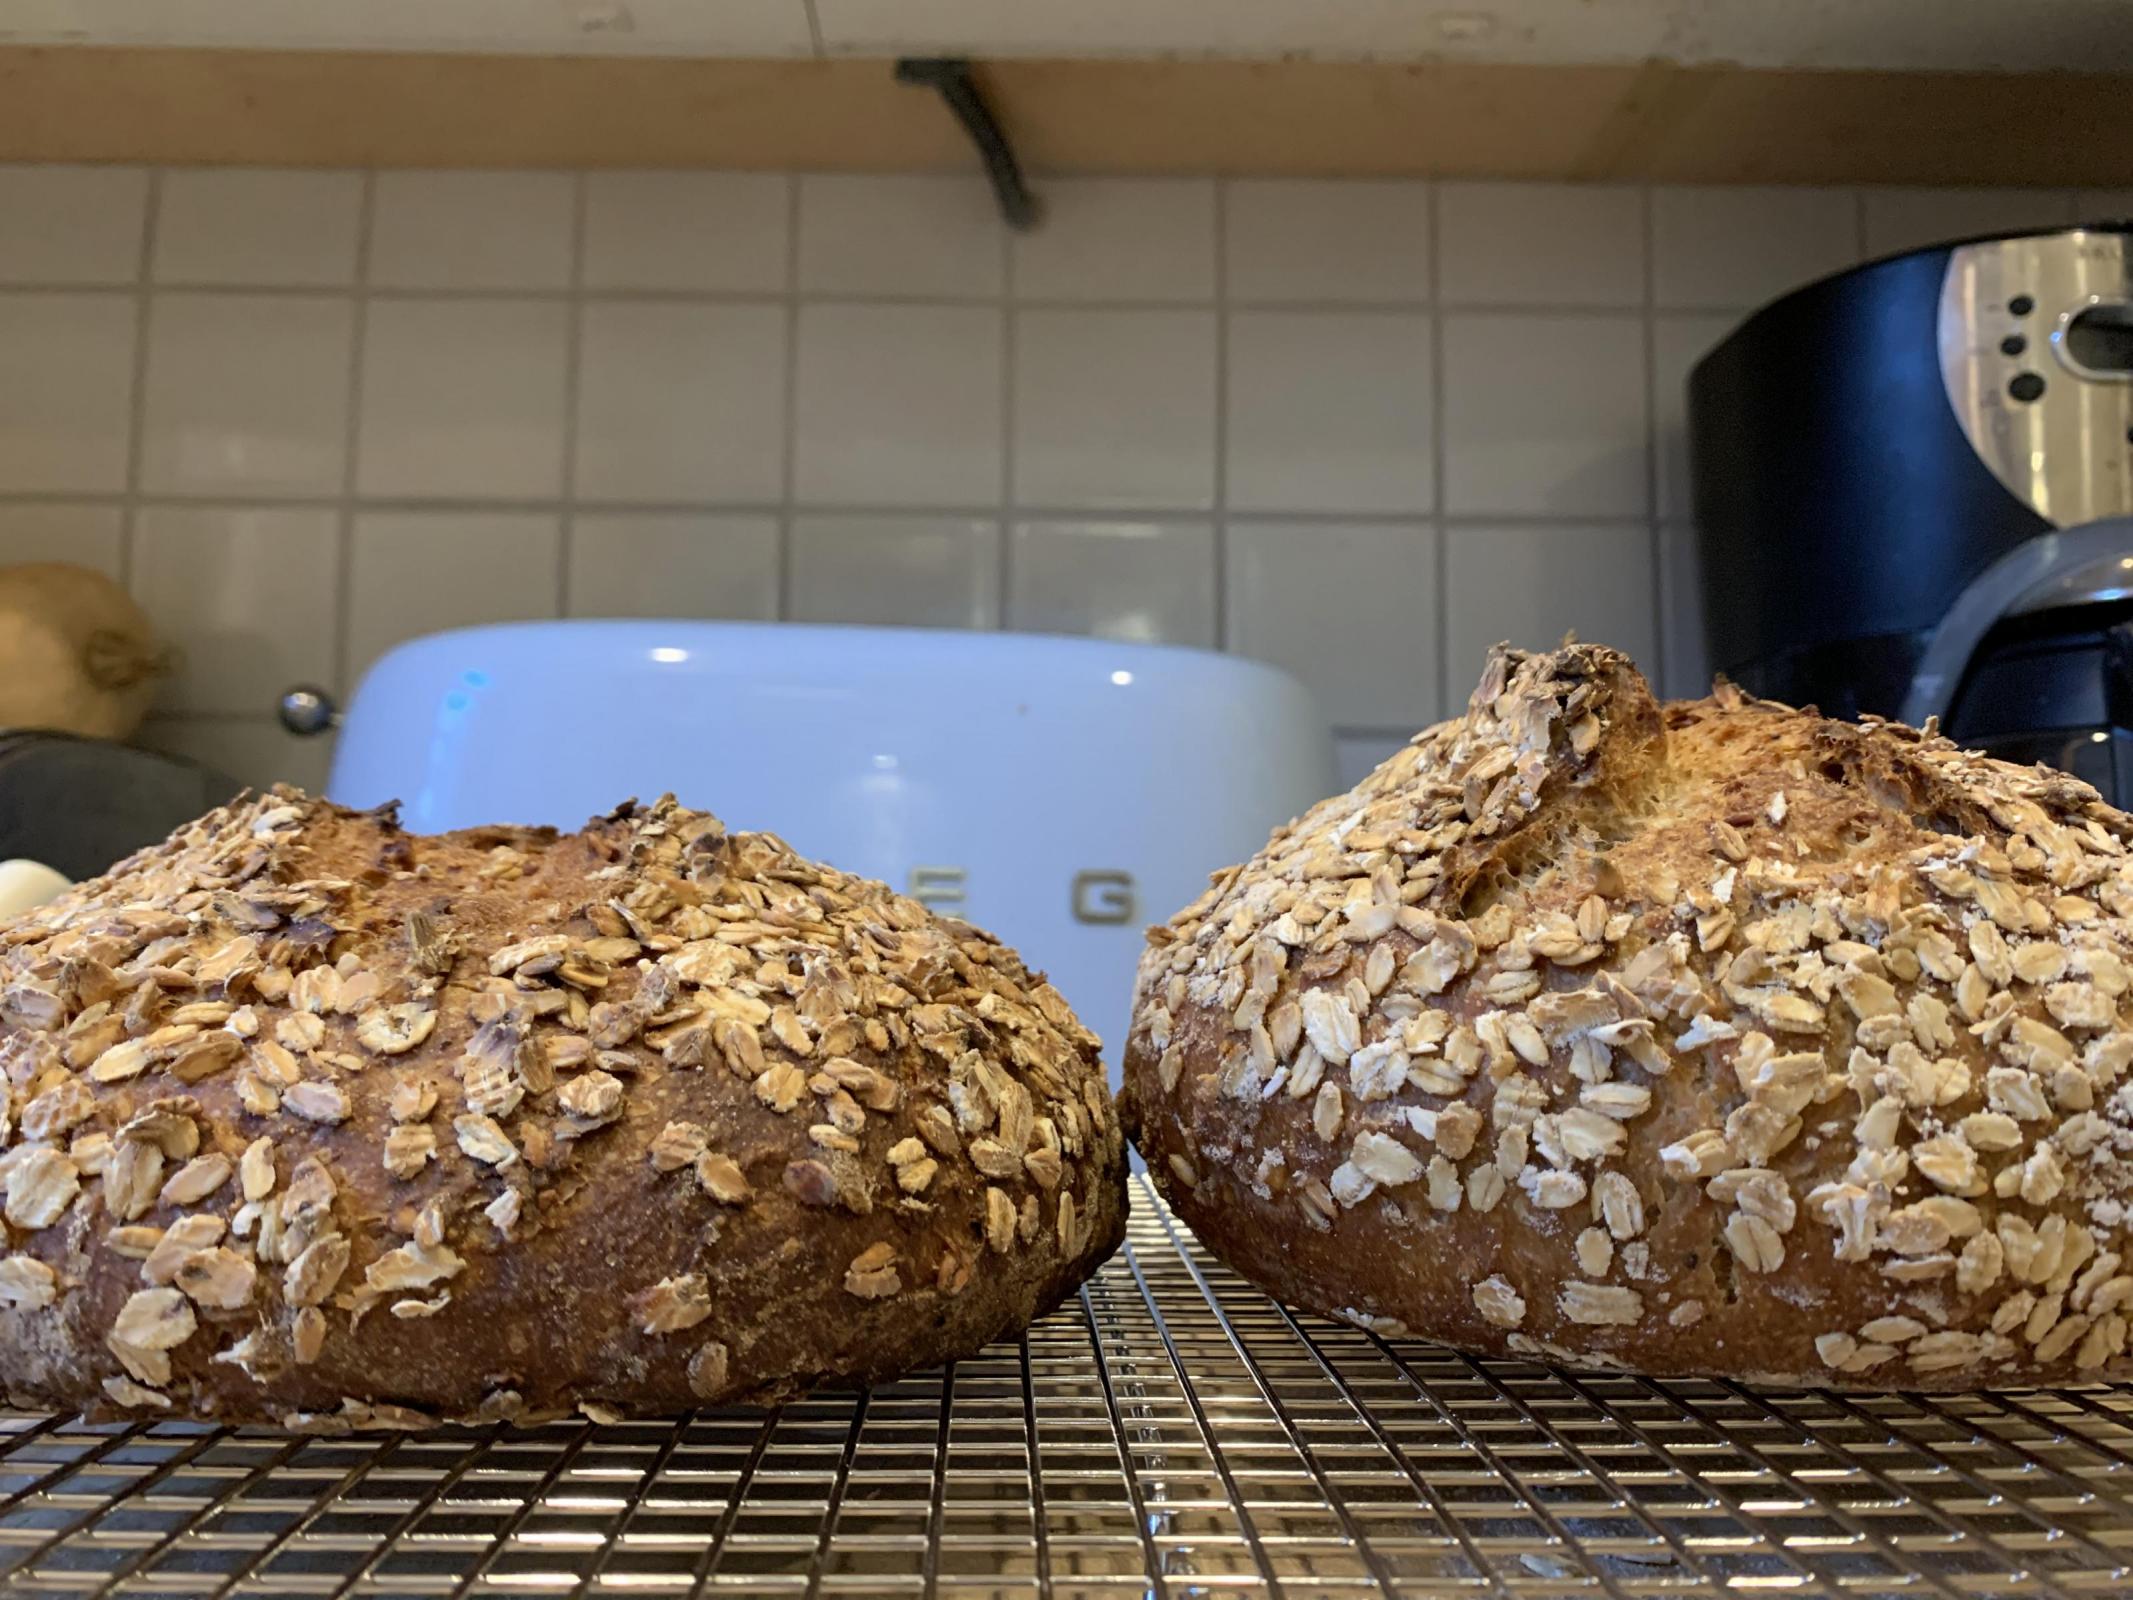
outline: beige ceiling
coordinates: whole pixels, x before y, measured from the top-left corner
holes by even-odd
[[[1754,67],[2109,71],[2133,69],[2133,0],[973,0],[0,0],[0,44],[198,45],[247,48],[483,51],[500,53],[784,57],[951,53],[990,57],[1220,57],[1403,61],[1433,58],[1517,63],[1734,62]]]

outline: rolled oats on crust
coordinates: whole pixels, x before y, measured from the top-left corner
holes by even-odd
[[[1931,730],[1832,721],[1719,687],[1706,699],[1662,706],[1620,653],[1574,642],[1548,653],[1496,649],[1464,715],[1425,731],[1353,790],[1320,803],[1148,938],[1126,1052],[1125,1115],[1159,1188],[1215,1251],[1276,1295],[1331,1315],[1378,1317],[1467,1348],[1671,1374],[1784,1376],[1807,1383],[1943,1388],[2133,1377],[2133,1016],[2133,821],[2072,777],[1969,755]]]
[[[552,1414],[623,1415],[784,1398],[822,1382],[868,1382],[975,1349],[1059,1301],[1113,1249],[1124,1228],[1123,1138],[1093,1039],[1039,974],[981,930],[668,800],[624,806],[573,834],[504,826],[426,838],[403,833],[391,808],[359,814],[280,788],[221,809],[0,932],[0,1256],[0,1384],[16,1403],[336,1428]]]

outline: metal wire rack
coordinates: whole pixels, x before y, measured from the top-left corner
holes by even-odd
[[[701,1413],[677,1422],[319,1439],[173,1423],[118,1425],[0,1413],[0,1586],[8,1595],[247,1596],[594,1594],[1019,1597],[1065,1600],[1215,1596],[1689,1600],[1768,1589],[1815,1597],[2115,1596],[2133,1587],[2133,1390],[1867,1397],[1557,1374],[1297,1317],[1220,1269],[1138,1178],[1129,1243],[1084,1292],[1017,1343],[863,1396],[820,1397],[770,1413]]]

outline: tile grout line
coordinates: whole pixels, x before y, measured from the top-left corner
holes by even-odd
[[[1036,311],[1210,311],[1216,309],[1214,298],[1088,298],[1034,297],[1012,302],[1006,295],[978,295],[804,291],[799,295],[807,304],[876,307],[1000,307]],[[564,302],[574,297],[571,288],[503,287],[377,286],[369,292],[373,301],[490,302]],[[1237,298],[1228,302],[1234,310],[1299,313],[1336,313],[1370,317],[1410,316],[1431,309],[1432,299],[1352,300],[1297,298]],[[592,296],[604,301],[650,304],[775,305],[792,296],[788,293],[759,290],[663,289],[603,286]],[[1609,320],[1634,314],[1634,306],[1576,301],[1550,302],[1462,300],[1442,303],[1444,311]],[[310,298],[337,292],[338,286],[315,283],[158,282],[158,290],[211,298]],[[135,291],[129,282],[81,283],[36,281],[0,283],[0,293],[30,297],[49,295],[122,297]],[[1670,312],[1723,309],[1672,304]]]
[[[1431,523],[1434,541],[1435,641],[1438,683],[1424,726],[1447,716],[1453,686],[1450,633],[1450,520],[1448,514],[1448,454],[1446,446],[1446,361],[1443,305],[1441,299],[1441,211],[1439,182],[1426,180],[1425,201],[1428,228],[1426,256],[1429,284],[1431,447],[1432,478]]]
[[[571,291],[565,314],[564,406],[561,426],[560,501],[555,581],[555,616],[560,619],[571,615],[571,580],[577,513],[578,450],[585,329],[585,272],[589,176],[583,168],[573,173],[571,239],[568,271]]]
[[[359,191],[356,248],[351,303],[351,330],[343,438],[342,488],[338,507],[337,578],[333,692],[345,698],[354,692],[353,587],[364,388],[367,348],[372,244],[376,206],[377,172],[370,169],[363,171]]]
[[[1232,647],[1229,620],[1230,525],[1228,500],[1230,316],[1227,229],[1230,180],[1225,174],[1214,178],[1212,210],[1215,339],[1213,469],[1212,501],[1214,516],[1212,559],[1214,642],[1216,649],[1228,652]]]
[[[800,271],[801,177],[791,172],[785,173],[785,292],[780,302],[784,311],[784,391],[782,399],[783,427],[774,578],[773,615],[780,621],[793,621],[794,548],[796,541],[800,363]]]
[[[1015,271],[1014,230],[1003,222],[1000,228],[1002,307],[999,335],[1001,340],[1000,385],[1001,494],[1000,515],[994,532],[995,550],[994,561],[997,589],[990,627],[992,631],[1011,631],[1013,624],[1014,533],[1016,506],[1016,386],[1019,367],[1020,309],[1015,302]]]
[[[458,514],[558,514],[564,503],[558,496],[515,499],[486,496],[415,496],[383,494],[357,497],[358,510],[376,512]],[[1211,524],[1215,516],[1207,506],[1167,506],[1126,509],[1043,503],[1018,506],[1017,516],[1033,521],[1191,525]],[[1644,528],[1653,518],[1643,514],[1476,513],[1446,517],[1448,525],[1467,528],[1616,530]],[[138,497],[144,507],[274,510],[335,509],[347,498],[342,494],[227,494],[144,493]],[[579,511],[610,514],[776,515],[784,507],[781,500],[621,500],[581,496],[573,502]],[[1230,510],[1226,518],[1238,525],[1294,524],[1387,527],[1431,522],[1434,513],[1427,509],[1403,511]],[[958,519],[991,512],[989,503],[796,501],[793,508],[803,513],[861,517],[927,517]],[[0,491],[0,505],[53,505],[122,508],[127,498],[122,492]]]
[[[1649,519],[1649,597],[1653,630],[1653,677],[1662,687],[1662,698],[1673,689],[1673,668],[1659,512],[1660,496],[1658,374],[1656,354],[1656,236],[1651,185],[1639,186],[1639,211],[1642,264],[1641,346],[1644,365],[1644,425],[1646,512]]]
[[[124,496],[121,511],[121,534],[119,550],[119,583],[132,592],[146,452],[147,380],[154,307],[153,261],[159,227],[163,176],[160,166],[147,169],[136,280],[131,290],[136,305],[130,365]]]

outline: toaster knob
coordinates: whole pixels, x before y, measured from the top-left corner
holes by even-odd
[[[292,734],[309,737],[325,733],[337,728],[342,717],[333,697],[325,690],[314,685],[299,685],[287,690],[280,699],[278,706],[279,721]]]

